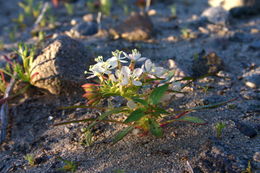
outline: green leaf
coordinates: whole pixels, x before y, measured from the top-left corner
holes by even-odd
[[[205,122],[205,121],[197,117],[189,116],[184,116],[178,119],[175,120],[180,121],[185,121],[198,124],[204,124]]]
[[[211,109],[219,107],[223,105],[225,105],[230,102],[237,100],[239,98],[233,98],[235,99],[231,99],[227,101],[217,103],[213,104],[206,105],[192,108],[190,109],[187,110],[189,111],[196,110],[207,109]]]
[[[159,124],[153,119],[149,119],[148,121],[149,125],[149,129],[152,134],[157,137],[162,137],[163,135],[163,131]]]
[[[139,120],[140,119],[145,115],[144,111],[142,109],[138,109],[134,111],[133,111],[124,122],[124,123],[128,123]]]
[[[165,93],[167,91],[169,84],[165,84],[165,85],[155,88],[152,92],[149,98],[149,103],[154,105],[158,104]]]
[[[113,140],[113,144],[114,144],[121,140],[122,139],[130,132],[135,128],[131,126],[130,126],[126,128],[117,133],[114,139]]]
[[[148,102],[145,100],[138,98],[132,98],[133,101],[141,104],[145,106],[148,106]]]

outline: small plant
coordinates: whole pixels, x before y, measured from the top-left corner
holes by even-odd
[[[198,36],[193,32],[192,31],[192,30],[187,28],[183,28],[182,30],[181,28],[181,37],[184,39],[194,39]]]
[[[174,4],[170,6],[171,16],[171,18],[176,18],[177,16],[177,12],[176,5]]]
[[[218,123],[217,123],[215,127],[216,129],[217,137],[220,138],[222,137],[222,133],[224,128],[226,127],[225,123],[220,122]]]
[[[68,14],[71,15],[75,14],[74,13],[74,8],[73,4],[69,3],[64,3],[64,5]]]
[[[85,91],[84,97],[88,100],[87,106],[78,106],[66,107],[69,108],[77,108],[75,107],[99,109],[104,112],[96,119],[91,118],[82,120],[78,120],[56,124],[57,125],[62,125],[72,123],[93,121],[87,128],[86,131],[90,132],[92,128],[98,123],[103,122],[115,123],[127,126],[116,135],[113,141],[115,143],[124,138],[128,134],[135,129],[139,129],[144,134],[150,133],[157,137],[163,137],[163,127],[170,123],[178,121],[183,121],[201,124],[205,124],[205,121],[197,117],[185,115],[189,112],[204,109],[214,108],[225,104],[231,101],[197,107],[183,110],[184,111],[173,111],[167,108],[168,104],[166,98],[172,93],[184,93],[180,91],[187,85],[181,85],[180,80],[172,82],[173,73],[161,67],[156,66],[150,59],[141,56],[141,55],[135,48],[130,55],[118,50],[112,53],[113,56],[105,61],[102,56],[100,56],[94,60],[98,63],[94,65],[90,66],[88,74],[92,74],[88,78],[96,78],[98,79],[97,83],[87,83],[82,86]],[[120,98],[124,100],[121,105],[117,106],[108,103],[107,107],[102,106],[111,98]],[[124,120],[118,120],[112,117],[116,115],[121,116]],[[136,62],[143,63],[141,67],[136,67]],[[189,80],[192,78],[186,78],[185,80]],[[168,116],[167,120],[164,119]]]
[[[24,156],[24,158],[27,162],[28,160],[28,162],[30,166],[34,166],[36,164],[36,160],[34,155],[32,154],[28,154]]]
[[[242,173],[253,173],[252,166],[251,167],[251,163],[252,162],[248,161],[248,168],[247,166],[246,170],[242,171]]]
[[[9,58],[5,56],[6,61],[8,62],[5,69],[0,69],[0,71],[1,71],[13,78],[17,78],[19,80],[23,82],[30,83],[31,77],[32,77],[37,74],[32,75],[30,71],[30,68],[33,61],[35,55],[36,49],[34,46],[30,46],[22,43],[18,43],[18,50],[16,50],[16,52],[20,57],[22,60],[22,66],[19,62],[10,60]],[[16,76],[14,75],[15,73],[16,75]]]
[[[63,166],[64,167],[57,169],[61,171],[72,172],[76,172],[78,166],[77,166],[76,162],[71,161],[63,159],[64,158],[59,157],[57,158],[66,164]]]
[[[3,50],[4,50],[4,41],[2,40],[0,40],[0,51]]]
[[[111,0],[91,0],[87,2],[87,6],[90,11],[95,12],[99,11],[108,16],[110,15],[112,4]]]

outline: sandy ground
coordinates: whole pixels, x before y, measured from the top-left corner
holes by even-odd
[[[187,76],[192,74],[193,55],[204,49],[208,53],[214,51],[224,61],[223,70],[218,74],[226,78],[210,77],[197,81],[190,87],[194,90],[183,97],[174,99],[170,106],[175,109],[180,109],[203,105],[206,101],[212,103],[237,98],[234,102],[216,109],[206,110],[190,113],[207,121],[207,125],[197,125],[185,123],[173,123],[164,129],[165,135],[160,139],[150,136],[139,137],[133,134],[128,135],[125,139],[114,145],[110,144],[108,138],[124,127],[119,125],[107,124],[101,124],[95,128],[96,136],[96,142],[90,147],[82,145],[81,140],[83,135],[80,129],[88,124],[72,124],[64,126],[53,126],[55,123],[71,119],[81,119],[95,116],[99,113],[84,109],[72,110],[58,110],[57,107],[83,103],[86,101],[79,95],[73,96],[69,95],[55,96],[37,91],[32,96],[12,104],[10,132],[8,141],[1,145],[0,162],[0,172],[26,172],[30,173],[37,172],[62,172],[57,170],[65,164],[58,157],[78,163],[77,172],[93,173],[98,172],[168,172],[179,173],[192,171],[209,173],[214,172],[240,172],[247,169],[249,160],[255,172],[260,172],[259,159],[252,158],[260,152],[259,123],[260,92],[258,88],[251,88],[246,85],[247,76],[257,75],[259,80],[260,50],[251,45],[260,39],[260,20],[259,15],[237,19],[233,19],[225,26],[221,26],[210,23],[199,24],[195,22],[200,15],[208,6],[206,0],[188,1],[175,1],[177,8],[177,19],[169,20],[170,12],[169,1],[153,4],[150,8],[156,11],[156,15],[150,16],[155,28],[155,33],[150,40],[143,42],[130,42],[122,39],[113,40],[105,36],[90,36],[79,40],[91,51],[96,55],[110,56],[110,52],[117,49],[129,50],[137,47],[143,55],[166,67],[168,66],[168,58],[173,60],[178,64],[176,68]],[[0,55],[10,52],[15,43],[8,39],[8,34],[3,28],[12,25],[11,20],[16,13],[12,13],[13,9],[17,9],[14,2],[0,1],[0,39],[5,39],[5,48]],[[112,18],[104,17],[102,27],[107,30],[126,17],[121,9],[115,6],[112,10]],[[71,18],[81,17],[88,12],[84,9],[80,9],[71,17],[60,17],[56,19],[64,24],[55,29],[45,31],[50,34],[63,32],[70,23]],[[235,122],[242,122],[259,134],[251,138],[244,134]],[[197,38],[187,40],[180,37],[182,28],[190,28]],[[226,124],[221,139],[215,139],[216,133],[215,126],[219,121]],[[30,166],[24,158],[25,154],[34,154],[37,161],[36,166]],[[17,32],[18,40],[23,39],[28,42],[32,42],[32,38],[24,36],[22,32]],[[202,90],[206,85],[210,90]],[[234,37],[235,33],[242,37]],[[49,120],[50,115],[54,118]],[[250,131],[246,127],[245,131]]]

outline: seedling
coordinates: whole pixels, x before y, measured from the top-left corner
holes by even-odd
[[[57,169],[61,171],[72,172],[76,172],[78,166],[77,166],[76,162],[71,161],[63,159],[64,158],[59,157],[57,158],[66,164],[63,166],[64,167]]]
[[[75,14],[74,13],[74,8],[73,4],[69,3],[64,3],[64,5],[68,14],[71,15]]]
[[[188,112],[204,109],[208,109],[218,107],[234,100],[192,108],[181,111],[176,111],[168,110],[169,103],[162,104],[163,98],[171,93],[184,93],[181,91],[186,85],[181,86],[180,81],[190,80],[194,78],[184,78],[184,79],[172,82],[173,72],[157,66],[149,59],[141,56],[141,54],[135,49],[129,54],[118,50],[112,53],[112,57],[104,61],[103,57],[100,56],[94,60],[98,63],[94,65],[90,66],[88,74],[92,74],[88,78],[96,78],[98,79],[97,83],[87,83],[82,86],[85,91],[84,97],[88,100],[87,106],[78,106],[66,107],[69,108],[90,108],[97,109],[103,112],[97,119],[90,118],[86,119],[67,122],[56,124],[57,125],[62,125],[71,123],[86,122],[93,122],[87,127],[86,131],[90,131],[96,124],[101,122],[121,124],[127,126],[116,135],[113,140],[113,143],[118,142],[135,129],[138,129],[145,134],[149,133],[157,137],[163,137],[163,127],[173,122],[180,121],[189,122],[199,124],[205,124],[205,121],[197,117],[191,116],[187,116]],[[106,107],[102,106],[105,102],[114,97],[118,97],[124,99],[126,103],[116,107],[110,104]],[[112,117],[115,115],[122,116],[124,120],[118,120]],[[136,67],[136,62],[143,63],[141,67]],[[169,120],[164,120],[166,116]]]
[[[247,166],[246,170],[242,171],[242,173],[253,173],[252,166],[251,167],[251,163],[252,162],[248,161],[248,168]]]
[[[24,156],[24,158],[27,162],[28,160],[28,162],[30,166],[34,166],[36,164],[36,160],[34,155],[32,154],[28,154]]]
[[[0,40],[0,50],[4,50],[4,41],[2,40]]]
[[[108,16],[110,15],[110,11],[111,11],[112,4],[111,0],[91,0],[93,1],[88,1],[87,4],[88,10],[90,10],[92,12],[98,12],[98,11],[103,13],[104,14]]]
[[[222,133],[224,128],[226,127],[225,123],[220,122],[218,123],[217,123],[215,127],[216,129],[217,137],[220,138],[222,137]]]
[[[170,6],[171,16],[172,20],[173,19],[177,17],[177,12],[176,5],[174,4]]]

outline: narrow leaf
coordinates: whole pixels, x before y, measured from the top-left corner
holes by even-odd
[[[98,117],[97,121],[96,121],[92,123],[88,126],[88,129],[90,129],[96,125],[98,121],[104,120],[106,117],[110,115],[119,113],[129,111],[124,108],[126,107],[121,107],[119,108],[114,108],[114,109],[103,113]]]
[[[158,104],[165,93],[167,91],[169,84],[165,84],[165,85],[155,88],[152,92],[149,98],[149,102],[154,105]]]
[[[163,132],[162,129],[158,123],[153,119],[149,119],[148,124],[149,122],[149,129],[152,134],[157,137],[162,137],[163,136]]]
[[[113,144],[114,144],[121,140],[122,139],[130,132],[135,128],[131,126],[130,126],[126,128],[117,133],[114,139],[113,140]]]
[[[178,119],[175,120],[180,121],[187,121],[193,123],[200,124],[204,124],[205,122],[205,121],[197,117],[191,116],[184,116]]]
[[[139,120],[140,119],[145,115],[144,111],[142,109],[138,109],[134,111],[133,111],[124,122],[124,123],[128,123]]]
[[[148,106],[148,102],[145,100],[138,98],[132,98],[133,101],[141,104],[145,106]]]

